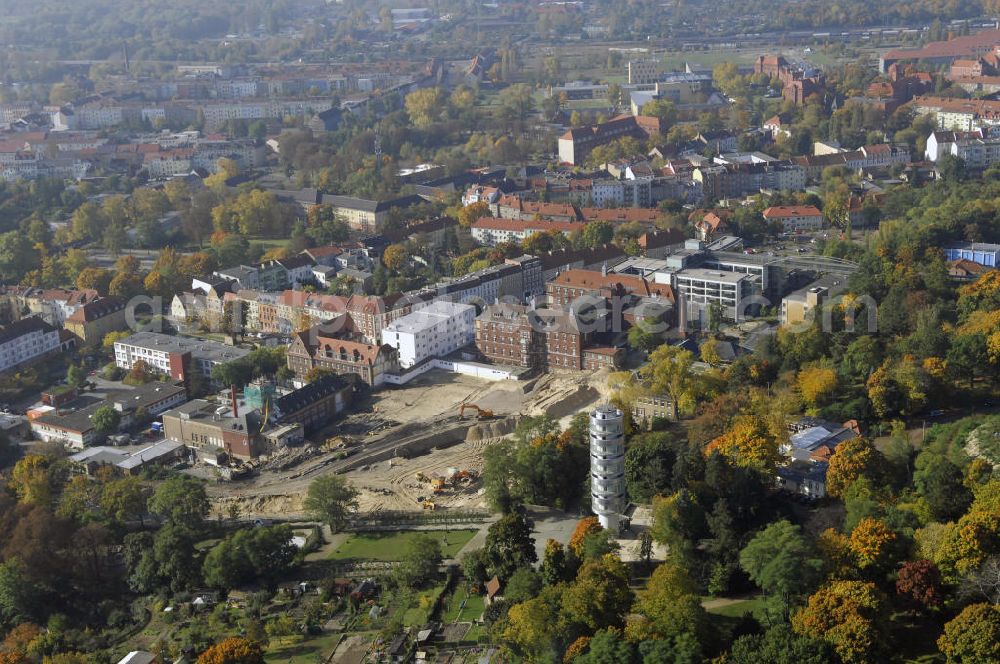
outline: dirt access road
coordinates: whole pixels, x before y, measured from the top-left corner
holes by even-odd
[[[431,498],[430,487],[416,480],[418,472],[427,477],[447,474],[448,469],[481,471],[483,449],[497,438],[471,440],[408,459],[394,458],[367,463],[367,457],[385,457],[387,450],[402,447],[409,441],[455,427],[461,403],[475,403],[501,417],[549,415],[565,423],[573,414],[598,402],[606,390],[607,372],[546,373],[533,380],[495,382],[434,370],[405,386],[387,389],[373,395],[365,411],[350,414],[335,425],[329,435],[343,435],[362,441],[356,453],[341,461],[334,450],[303,458],[301,462],[277,471],[265,468],[248,479],[209,485],[209,495],[217,512],[226,516],[234,502],[243,517],[295,518],[303,515],[302,502],[309,484],[324,473],[347,471],[348,480],[361,491],[361,510],[366,513],[381,510],[422,510],[419,498]],[[483,506],[478,482],[432,497],[438,508],[477,508]],[[470,424],[475,420],[467,413]]]

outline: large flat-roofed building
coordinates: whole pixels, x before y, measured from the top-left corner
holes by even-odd
[[[720,306],[723,319],[734,321],[744,320],[752,303],[748,301],[761,290],[759,277],[742,273],[698,268],[689,268],[676,272],[674,277],[676,297],[684,299],[680,306],[686,306],[686,321],[700,319],[703,327],[707,326],[711,308],[716,305]]]
[[[62,347],[58,330],[40,318],[32,316],[11,323],[0,330],[0,371],[5,371],[33,360],[58,353]]]
[[[782,298],[781,321],[783,325],[792,325],[813,321],[817,311],[824,303],[842,293],[846,288],[847,279],[841,276],[827,275],[798,290],[793,292]]]
[[[201,399],[196,399],[162,414],[162,421],[166,438],[177,441],[210,455],[221,451],[237,459],[250,459],[260,454],[261,428],[260,413],[255,410],[234,414],[228,405],[217,405]]]
[[[108,393],[104,399],[88,399],[89,403],[73,410],[51,410],[31,421],[31,431],[36,438],[49,442],[58,442],[75,449],[81,449],[97,442],[103,438],[92,423],[92,417],[97,410],[106,405],[111,405],[121,416],[119,428],[127,428],[147,417],[154,417],[167,410],[184,404],[187,400],[187,391],[183,385],[156,382],[131,389],[124,389]]]
[[[194,369],[207,377],[211,375],[211,371],[214,366],[237,360],[249,354],[249,350],[228,345],[213,341],[151,332],[138,332],[114,344],[116,366],[129,371],[137,361],[142,360],[154,370],[168,375],[175,380],[185,380],[185,365],[189,360]]]
[[[998,263],[998,254],[1000,254],[1000,244],[978,243],[962,243],[950,245],[945,248],[946,259],[952,261],[963,259],[985,266],[995,268],[1000,267]]]
[[[445,356],[475,341],[475,322],[476,308],[471,305],[438,300],[391,323],[382,332],[382,343],[396,349],[399,356],[399,366],[404,369],[411,367],[429,358]]]

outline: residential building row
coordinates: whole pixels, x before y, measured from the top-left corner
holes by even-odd
[[[970,131],[935,131],[927,139],[925,154],[926,160],[938,163],[944,155],[951,155],[962,160],[967,168],[977,170],[986,169],[1000,161],[1000,132],[995,128],[981,128]]]
[[[809,156],[795,157],[793,162],[805,168],[808,179],[813,180],[819,180],[824,170],[831,167],[843,167],[853,171],[871,171],[885,169],[893,165],[905,165],[911,162],[911,154],[908,146],[902,145],[877,144],[864,146],[856,150],[845,150],[841,148],[835,148],[824,154],[816,154]]]

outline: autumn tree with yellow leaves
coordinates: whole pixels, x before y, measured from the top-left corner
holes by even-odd
[[[854,581],[832,581],[810,597],[806,606],[792,615],[792,629],[800,635],[824,640],[832,645],[844,664],[868,664],[875,661],[882,661],[887,643],[886,620],[886,599],[873,583]]]
[[[778,443],[763,417],[755,415],[744,415],[739,417],[729,431],[709,443],[703,452],[708,456],[715,452],[722,454],[736,466],[753,468],[766,472],[773,472],[779,458]]]
[[[849,487],[858,479],[864,477],[874,480],[879,479],[884,471],[884,459],[867,438],[855,438],[839,444],[830,460],[826,480],[826,490],[828,494],[834,497],[842,498]]]

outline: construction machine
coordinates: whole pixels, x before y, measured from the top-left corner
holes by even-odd
[[[467,409],[474,409],[477,414],[477,419],[482,420],[494,418],[494,414],[492,410],[484,409],[475,404],[469,403],[463,403],[460,407],[460,417],[464,417],[464,414]]]
[[[432,511],[436,510],[436,505],[434,502],[430,501],[425,501],[422,503],[422,507],[424,510],[428,510]]]

